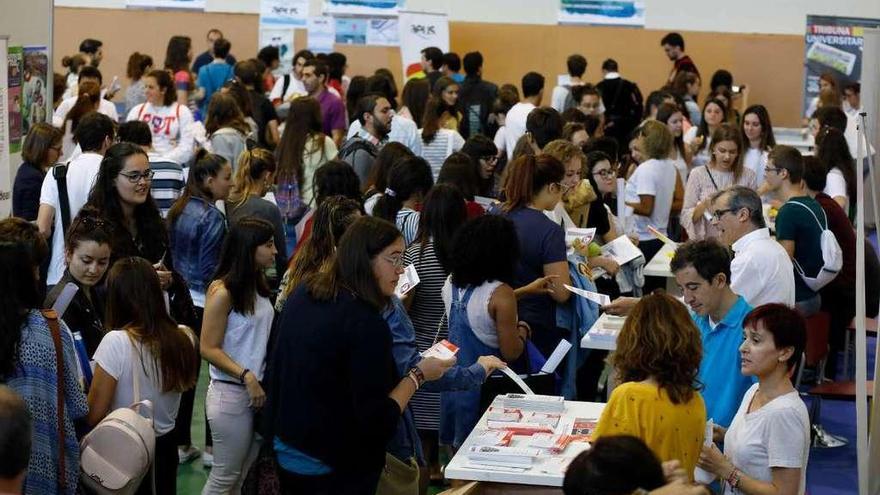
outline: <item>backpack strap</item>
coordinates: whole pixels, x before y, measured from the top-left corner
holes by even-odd
[[[283,79],[283,85],[281,95],[281,100],[284,101],[286,96],[286,93],[289,87],[291,82],[291,78],[290,74],[284,74]]]
[[[66,176],[70,162],[63,164],[59,164],[54,167],[52,172],[53,177],[56,181],[59,197],[59,204],[62,222],[62,234],[65,235],[70,225],[71,219],[69,196],[67,187]]]
[[[63,349],[61,339],[61,332],[57,313],[51,309],[43,309],[41,312],[49,327],[53,342],[55,353],[56,373],[57,426],[59,435],[58,456],[58,476],[59,492],[64,493],[66,489],[65,441],[65,428],[64,419],[65,415],[64,404],[64,370]]]
[[[131,345],[132,351],[132,369],[133,403],[137,403],[140,402],[140,392],[139,381],[137,378],[138,369],[141,362],[139,351],[131,334],[126,329],[125,331]]]
[[[828,230],[828,223],[827,216],[824,211],[824,209],[822,210],[823,216],[825,220],[825,226],[823,227],[821,223],[815,213],[806,205],[798,201],[791,200],[791,203],[797,204],[808,210],[812,216],[813,216],[822,231]]]

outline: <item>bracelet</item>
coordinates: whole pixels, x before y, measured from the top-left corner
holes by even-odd
[[[726,480],[727,484],[733,489],[737,489],[739,484],[741,480],[740,474],[741,474],[738,468],[734,467],[734,468],[728,476]]]
[[[246,368],[244,369],[243,369],[238,378],[239,378],[239,380],[243,385],[245,382],[245,378],[247,373],[251,371],[250,370]]]
[[[410,375],[414,375],[417,383],[417,389],[426,381],[424,374],[421,369],[416,366],[412,368],[409,372]]]
[[[420,387],[418,380],[414,375],[413,373],[408,373],[407,376],[413,383],[415,387],[416,392]]]

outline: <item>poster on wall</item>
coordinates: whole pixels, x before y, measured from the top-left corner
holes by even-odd
[[[645,26],[645,2],[630,0],[560,0],[559,22],[566,24],[583,24],[629,26]]]
[[[261,25],[259,33],[259,47],[274,46],[279,48],[280,66],[275,72],[279,75],[289,73],[293,67],[293,56],[295,52],[294,41],[294,30],[290,28],[265,27]]]
[[[198,10],[204,10],[205,8],[206,0],[126,0],[126,8],[145,9],[175,9]]]
[[[48,117],[48,97],[47,84],[48,62],[48,51],[46,46],[24,46],[23,51],[23,96],[21,109],[22,119],[22,135],[26,136],[33,125],[37,123],[46,122]]]
[[[336,24],[333,17],[327,16],[321,16],[317,17],[312,17],[308,19],[307,32],[307,38],[308,49],[315,53],[331,53],[334,49]]]
[[[395,16],[404,6],[405,0],[324,0],[324,13],[331,14],[364,15]]]
[[[8,47],[7,52],[7,96],[8,134],[10,153],[15,153],[20,152],[22,136],[22,78],[23,64],[22,57],[23,51],[22,47]]]
[[[289,27],[304,27],[307,21],[309,8],[309,0],[260,0],[260,26]]]
[[[435,46],[445,53],[449,51],[449,35],[448,18],[446,14],[439,14],[408,12],[400,11],[398,20],[399,40],[401,52],[401,58],[403,66],[404,80],[414,78],[425,77],[421,65],[421,50],[428,47]]]
[[[383,46],[396,46],[400,45],[399,38],[398,19],[390,18],[376,18],[370,19],[367,27],[366,42],[368,45]]]
[[[4,70],[0,70],[0,217],[6,217],[10,211],[11,189],[10,150],[8,116],[7,81],[8,73]],[[8,38],[0,36],[0,66],[7,66],[7,48]]]
[[[346,44],[365,45],[367,41],[367,26],[370,19],[353,17],[335,17],[335,43],[342,44]]]
[[[880,28],[880,19],[873,19],[807,15],[805,42],[805,64],[803,114],[808,119],[817,106],[820,92],[820,78],[823,74],[830,75],[835,79],[841,92],[847,83],[861,81],[863,42],[862,33],[865,28]]]

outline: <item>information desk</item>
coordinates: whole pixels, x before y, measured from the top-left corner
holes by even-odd
[[[562,487],[565,470],[572,459],[589,448],[586,442],[571,442],[563,452],[554,455],[546,454],[538,458],[530,469],[520,472],[504,468],[496,468],[471,464],[466,454],[473,441],[474,432],[472,432],[445,469],[445,478],[455,480],[480,481],[541,486]],[[575,419],[591,418],[597,422],[605,405],[601,403],[566,401],[564,411],[557,427],[557,433],[568,433]],[[528,448],[530,436],[514,436],[509,446]],[[485,430],[487,425],[487,414],[483,414],[474,431]],[[502,407],[502,402],[500,397],[493,402],[493,407]]]

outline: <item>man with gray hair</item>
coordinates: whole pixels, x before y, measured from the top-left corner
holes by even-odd
[[[23,484],[29,463],[31,449],[32,427],[31,416],[23,399],[12,389],[5,385],[0,385],[0,494],[18,494],[22,493]]]
[[[783,247],[772,238],[764,220],[761,199],[754,190],[740,185],[716,193],[712,198],[712,223],[720,232],[721,240],[732,248],[735,255],[731,263],[731,287],[734,292],[743,296],[750,305],[754,307],[769,303],[780,303],[793,307],[795,302],[795,284],[793,267],[791,259]]]

